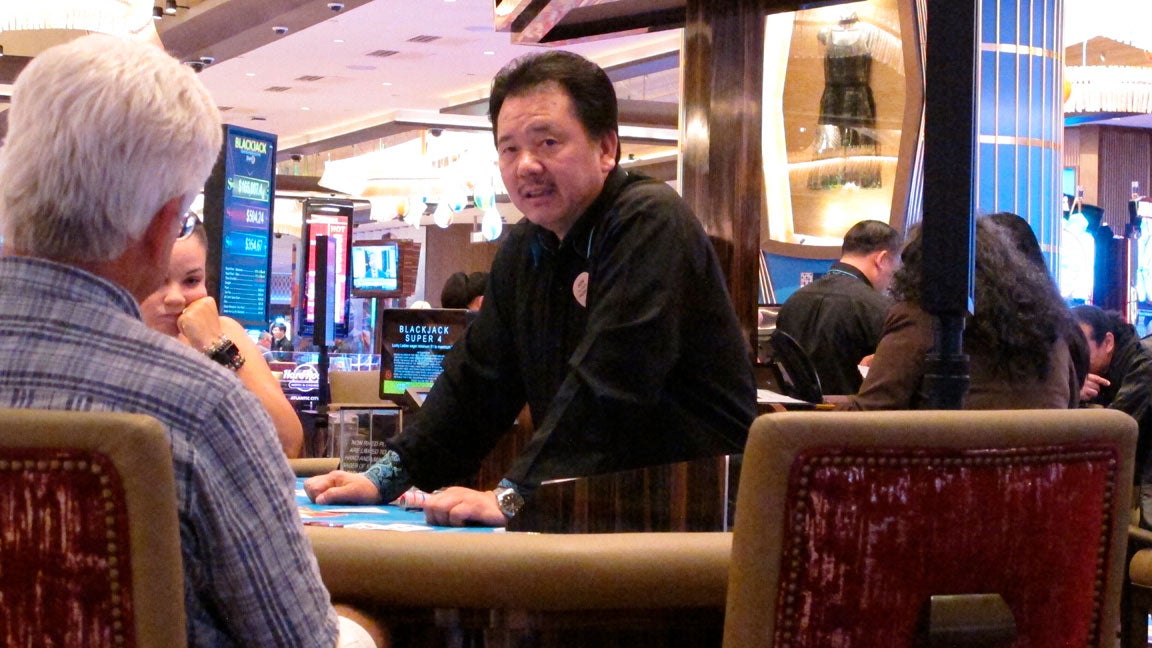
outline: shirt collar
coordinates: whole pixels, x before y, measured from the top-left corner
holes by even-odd
[[[834,274],[847,274],[856,277],[870,287],[874,287],[870,280],[864,275],[864,273],[854,266],[840,261],[835,261],[829,271]]]

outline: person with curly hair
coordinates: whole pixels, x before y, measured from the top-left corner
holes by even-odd
[[[984,217],[976,222],[975,313],[967,317],[963,347],[970,360],[970,385],[962,403],[965,409],[1017,409],[1070,408],[1078,406],[1080,387],[1064,331],[1068,330],[1070,314],[1046,271],[1027,259],[1017,248],[1011,234],[992,220]],[[933,347],[933,317],[923,309],[922,270],[924,261],[921,231],[915,230],[902,253],[902,265],[893,278],[891,291],[896,301],[886,319],[884,332],[870,369],[859,392],[840,405],[843,410],[919,409],[928,401],[924,389],[925,357]]]

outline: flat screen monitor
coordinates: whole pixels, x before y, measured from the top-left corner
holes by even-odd
[[[208,237],[208,293],[218,298],[220,314],[230,316],[246,327],[261,328],[267,327],[267,308],[270,271],[277,135],[225,124],[223,153],[205,187],[204,223]]]
[[[351,253],[351,290],[353,295],[359,297],[401,297],[400,262],[400,246],[397,240],[380,240],[376,241],[353,241]]]
[[[380,398],[406,403],[408,389],[430,387],[442,371],[442,362],[451,347],[462,337],[475,312],[464,309],[402,309],[382,308],[377,317],[381,338]]]

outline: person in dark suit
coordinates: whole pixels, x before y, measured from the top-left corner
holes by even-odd
[[[840,258],[824,276],[792,293],[780,309],[776,326],[797,341],[811,359],[824,394],[853,394],[859,389],[863,378],[858,367],[866,356],[873,354],[880,339],[885,317],[893,301],[885,293],[898,264],[902,238],[899,233],[887,224],[876,220],[865,220],[853,225],[845,235]]]

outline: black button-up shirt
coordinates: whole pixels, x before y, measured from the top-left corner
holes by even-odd
[[[609,175],[603,192],[563,239],[525,220],[511,229],[493,264],[482,308],[466,335],[445,358],[444,369],[423,406],[392,444],[414,484],[428,490],[469,477],[527,402],[537,431],[506,477],[528,487],[547,479],[594,474],[742,451],[756,407],[750,348],[741,333],[712,244],[684,201],[665,184],[616,170]]]

